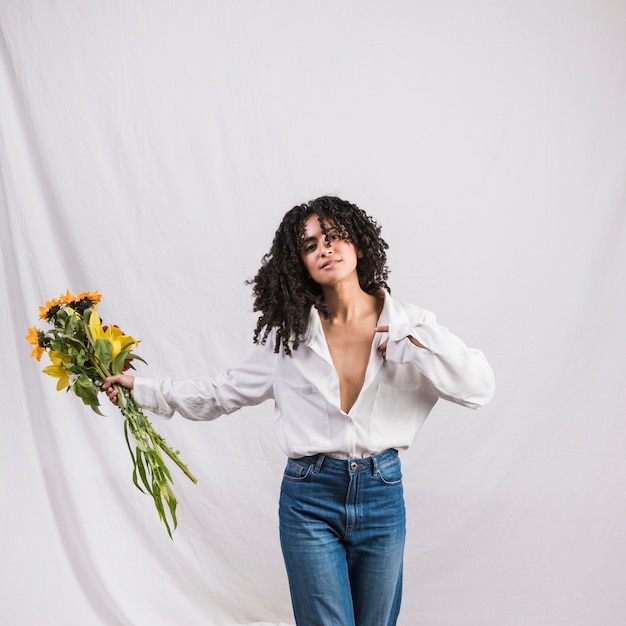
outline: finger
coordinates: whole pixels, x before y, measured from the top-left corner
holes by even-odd
[[[426,346],[425,346],[415,338],[413,336],[409,335],[408,338],[411,342],[412,343],[416,346],[423,349],[427,349]]]
[[[378,348],[378,350],[382,357],[385,358],[386,358],[386,350],[388,342],[389,341],[384,341]]]
[[[389,332],[389,326],[378,326],[373,330],[376,332]]]
[[[114,382],[116,377],[114,376],[110,376],[106,378],[105,379],[102,386],[102,391],[106,391],[111,388]]]

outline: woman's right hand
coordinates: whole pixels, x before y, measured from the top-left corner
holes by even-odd
[[[118,405],[118,394],[114,385],[119,385],[130,390],[131,398],[133,394],[134,380],[135,377],[127,374],[118,374],[106,378],[101,388],[102,391],[106,393],[109,399],[113,404]]]

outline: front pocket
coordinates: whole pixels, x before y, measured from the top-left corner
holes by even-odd
[[[304,481],[310,474],[314,465],[308,464],[302,464],[297,462],[297,460],[289,459],[285,468],[283,477],[287,480],[292,481]]]
[[[294,386],[283,380],[278,386],[276,399],[281,415],[281,426],[287,450],[300,456],[306,456],[327,450],[330,443],[330,434],[329,413],[327,403],[323,396],[315,385],[304,385]]]
[[[378,468],[377,475],[379,481],[386,485],[390,485],[391,486],[400,484],[402,480],[401,466],[399,461],[391,463]]]

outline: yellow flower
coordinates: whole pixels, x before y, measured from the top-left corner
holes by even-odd
[[[35,358],[39,361],[42,355],[45,351],[44,347],[40,346],[39,342],[40,338],[40,331],[35,327],[31,327],[28,329],[28,333],[25,337],[28,342],[33,346],[30,356]]]
[[[50,311],[56,307],[58,307],[63,303],[58,299],[54,298],[47,302],[44,307],[39,307],[39,312],[40,314],[38,318],[43,320],[48,318]]]
[[[77,295],[73,295],[68,288],[65,293],[47,302],[44,307],[39,307],[39,319],[51,321],[53,319],[60,308],[67,307],[71,309],[77,309],[81,314],[88,308],[92,308],[101,301],[102,296],[97,290],[93,292],[82,292]]]
[[[77,298],[77,297],[71,294],[68,289],[65,294],[63,294],[59,297],[59,301],[63,304],[69,304],[74,302]]]
[[[37,328],[33,326],[33,327],[28,328],[28,333],[25,337],[30,344],[34,346],[39,346],[39,333]]]
[[[71,376],[71,372],[63,367],[63,363],[67,363],[72,362],[72,358],[68,355],[57,351],[50,351],[49,356],[53,364],[53,365],[48,366],[42,370],[46,374],[59,379],[56,386],[56,390],[61,390],[69,385],[69,377]]]
[[[31,352],[30,356],[36,358],[38,362],[39,361],[40,361],[42,354],[45,353],[46,349],[42,347],[38,346],[34,346]]]
[[[111,342],[113,350],[112,355],[113,360],[124,350],[128,348],[132,345],[138,346],[138,341],[132,337],[123,333],[117,326],[110,326],[106,328],[105,333],[106,338]]]
[[[104,339],[110,341],[112,348],[112,361],[124,350],[128,348],[132,345],[138,346],[138,341],[131,336],[125,334],[116,326],[111,326],[103,327],[97,310],[92,311],[89,321],[89,327],[92,338],[94,342],[98,339]]]
[[[94,342],[98,339],[104,339],[105,337],[104,331],[102,325],[98,312],[95,310],[90,314],[89,325],[89,329]]]
[[[97,290],[94,292],[82,292],[76,295],[71,294],[67,289],[66,293],[60,296],[59,300],[61,304],[68,305],[77,305],[87,299],[91,303],[89,308],[91,308],[100,302],[102,297]]]
[[[77,297],[78,300],[89,299],[92,303],[92,308],[102,300],[102,296],[97,290],[93,292],[84,292],[80,293]]]

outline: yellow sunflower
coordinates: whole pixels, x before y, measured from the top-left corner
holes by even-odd
[[[72,303],[76,301],[77,297],[71,294],[68,289],[65,294],[63,294],[59,297],[59,301],[63,304],[67,305]]]
[[[74,305],[80,303],[84,300],[89,300],[91,303],[91,308],[97,304],[101,301],[102,296],[97,290],[93,292],[82,292],[76,295],[71,294],[67,289],[66,293],[60,296],[59,300],[61,304],[68,305]]]
[[[102,295],[100,295],[97,290],[93,292],[83,292],[77,295],[77,300],[89,299],[92,303],[92,307],[99,303],[102,299]]]
[[[43,320],[47,319],[49,313],[53,308],[58,307],[62,304],[61,299],[54,298],[47,302],[44,307],[39,307],[39,319]]]
[[[37,328],[33,326],[33,327],[28,328],[28,333],[25,337],[30,344],[34,346],[39,346],[39,332]]]
[[[28,329],[28,333],[25,337],[28,342],[33,346],[30,356],[35,358],[39,361],[42,355],[45,351],[44,347],[40,346],[39,342],[40,336],[40,331],[35,327],[31,327]]]

